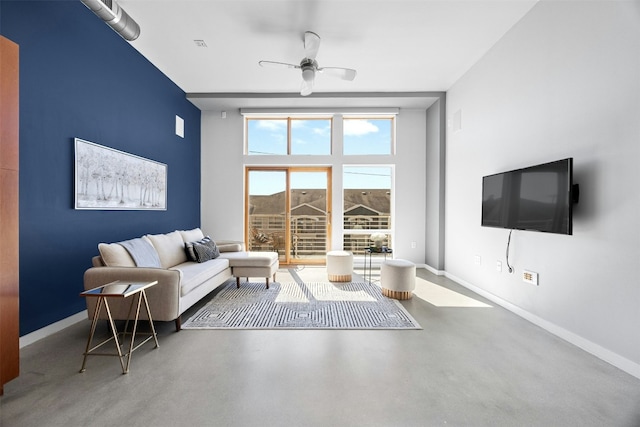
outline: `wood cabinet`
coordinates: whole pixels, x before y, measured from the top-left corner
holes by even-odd
[[[18,249],[19,237],[18,159],[19,155],[19,110],[19,50],[18,45],[0,35],[0,207],[0,376],[0,396],[3,392],[4,384],[18,376],[19,372],[19,255]]]

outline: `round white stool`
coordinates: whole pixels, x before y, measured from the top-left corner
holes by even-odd
[[[381,286],[383,295],[393,299],[403,300],[412,298],[415,285],[416,268],[415,264],[409,261],[401,259],[385,260],[381,266]]]
[[[326,266],[329,281],[342,282],[349,282],[352,280],[353,262],[353,253],[346,251],[327,251]]]

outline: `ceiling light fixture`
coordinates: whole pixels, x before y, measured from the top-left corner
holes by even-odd
[[[302,73],[302,77],[305,82],[310,82],[314,80],[315,72],[315,70],[311,67],[307,67],[309,68],[303,68]]]

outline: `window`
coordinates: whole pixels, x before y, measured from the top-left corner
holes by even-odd
[[[359,255],[380,240],[374,238],[376,234],[384,236],[382,244],[392,248],[395,223],[393,219],[393,184],[396,125],[396,111],[380,111],[349,113],[318,111],[285,112],[281,111],[240,111],[244,115],[245,137],[245,166],[249,195],[245,204],[245,233],[263,250],[278,250],[283,263],[307,262],[331,246],[331,239],[342,240],[338,246]],[[333,181],[329,178],[323,186],[296,184],[295,179],[306,176],[304,172],[331,168],[342,175],[342,179]],[[267,193],[260,192],[259,188],[269,180],[260,173],[268,171],[274,179],[277,172],[287,170],[286,189]],[[344,208],[331,212],[329,191],[341,192]],[[326,189],[326,206],[319,204],[319,188]],[[266,196],[282,197],[278,204],[269,202]],[[267,241],[256,240],[254,234],[266,233]]]
[[[246,245],[251,250],[274,251],[278,252],[281,265],[305,263],[315,264],[324,263],[327,250],[330,244],[331,182],[331,171],[330,167],[248,166],[245,170],[247,183],[245,197],[245,227]]]
[[[344,117],[343,128],[343,153],[346,155],[363,155],[367,154],[382,155],[388,155],[393,153],[394,117],[375,118],[355,117]]]
[[[297,118],[287,117],[285,118],[247,118],[247,154],[252,155],[331,155],[332,118]]]
[[[391,247],[391,194],[392,170],[391,166],[345,166],[343,177],[343,207],[344,250],[351,251],[355,254],[362,254],[366,248],[372,244],[371,235],[379,233],[385,235],[384,245]]]
[[[332,121],[329,119],[311,119],[313,120],[291,119],[291,154],[298,155],[331,155],[331,139]]]
[[[287,145],[287,128],[288,123],[286,119],[267,119],[255,120],[249,119],[247,122],[247,146],[249,155],[286,155],[288,150]]]

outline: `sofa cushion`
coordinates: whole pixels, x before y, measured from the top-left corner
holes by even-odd
[[[117,243],[98,243],[98,249],[103,262],[106,266],[113,267],[135,267],[136,265],[129,253],[123,246]]]
[[[195,228],[191,230],[180,230],[179,232],[181,235],[184,242],[185,243],[196,241],[201,239],[205,237],[205,236],[200,228]]]
[[[278,261],[278,253],[274,252],[258,252],[232,252],[222,253],[220,257],[228,259],[231,267],[268,267]]]
[[[165,234],[149,235],[146,236],[151,242],[158,253],[161,263],[163,268],[169,268],[185,262],[188,260],[184,248],[184,242],[181,235],[178,231]]]
[[[169,269],[181,271],[182,275],[180,292],[182,297],[229,267],[229,263],[228,259],[219,258],[202,263],[185,262]]]
[[[215,243],[208,235],[201,240],[185,243],[185,248],[187,257],[190,261],[194,261],[200,263],[217,258],[221,255]]]

